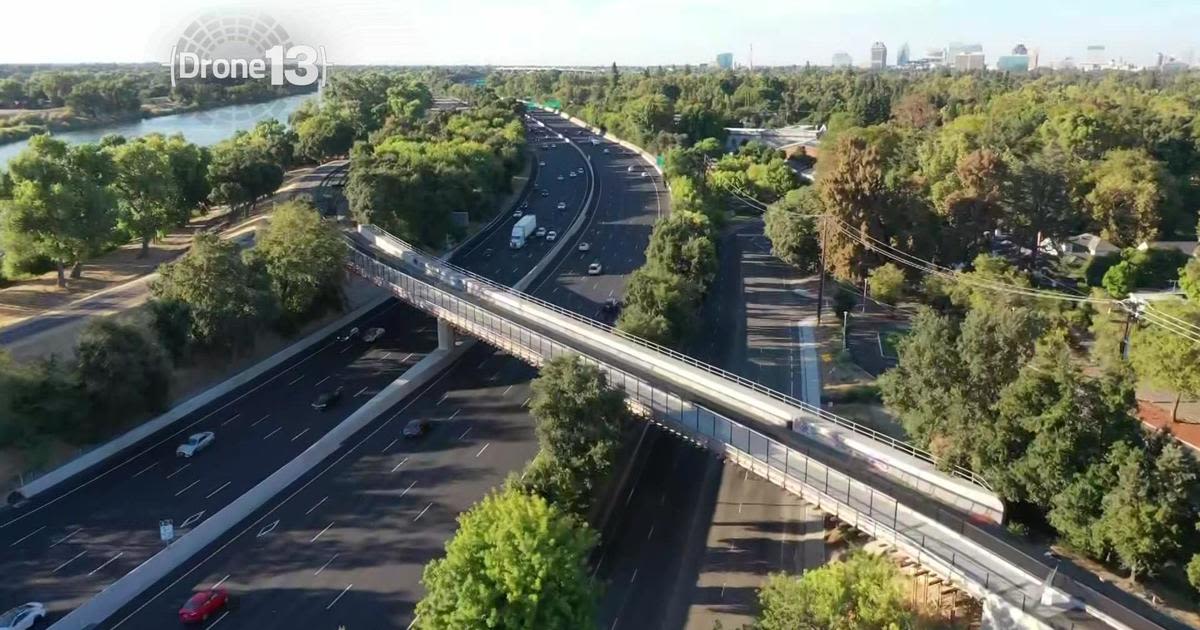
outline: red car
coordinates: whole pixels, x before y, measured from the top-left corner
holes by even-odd
[[[231,601],[227,591],[221,588],[217,588],[198,592],[191,596],[179,611],[180,621],[184,623],[199,623],[208,620],[210,616],[229,606]]]

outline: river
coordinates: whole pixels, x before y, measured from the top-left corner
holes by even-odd
[[[250,129],[259,121],[273,118],[286,121],[289,115],[304,101],[316,95],[302,94],[256,104],[227,106],[208,110],[156,117],[83,130],[54,133],[54,137],[72,143],[95,142],[105,135],[115,133],[130,137],[135,137],[153,133],[171,134],[180,133],[189,141],[204,146],[210,146],[233,135],[236,131]],[[27,146],[28,140],[0,145],[0,168]]]

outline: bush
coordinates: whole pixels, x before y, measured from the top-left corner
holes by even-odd
[[[1196,553],[1187,566],[1187,574],[1189,582],[1195,590],[1200,591],[1200,553]]]
[[[886,304],[895,304],[902,295],[905,287],[905,276],[903,271],[891,262],[871,270],[868,274],[868,283],[873,299]]]
[[[840,318],[847,312],[853,309],[857,303],[857,295],[844,287],[838,286],[834,292],[833,303],[834,312]]]

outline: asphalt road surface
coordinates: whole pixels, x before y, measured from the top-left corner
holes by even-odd
[[[160,550],[159,519],[172,519],[180,534],[229,503],[301,452],[436,346],[436,325],[432,319],[392,299],[356,321],[358,327],[383,326],[387,332],[375,343],[337,341],[333,336],[227,395],[207,405],[99,467],[17,508],[0,508],[0,593],[1,608],[31,600],[46,603],[54,616],[71,609]],[[215,431],[215,443],[189,460],[177,458],[175,450],[190,434],[202,431]],[[323,413],[310,408],[318,393],[342,387],[341,401]]]
[[[482,344],[472,350],[423,392],[403,402],[356,435],[363,436],[272,503],[125,609],[113,620],[118,628],[160,628],[173,622],[177,610],[192,592],[219,583],[239,597],[237,611],[211,619],[205,627],[236,628],[406,628],[412,621],[413,609],[421,594],[419,579],[423,564],[439,555],[455,529],[454,519],[512,471],[521,469],[536,451],[532,422],[524,406],[535,370]],[[597,169],[594,216],[577,238],[598,244],[589,253],[607,267],[603,276],[585,276],[590,259],[579,260],[576,242],[531,290],[540,297],[596,314],[609,293],[621,297],[629,274],[639,263],[654,219],[667,202],[656,179],[628,173],[628,167],[636,158],[615,151],[615,145],[594,146],[579,144]],[[587,174],[558,181],[556,173],[583,166],[585,158],[556,137],[533,139],[540,162],[536,184],[551,194],[529,202],[540,218],[550,215],[550,228],[563,232],[586,196]],[[538,262],[550,245],[536,240],[522,250],[510,250],[507,245],[513,218],[508,217],[455,257],[456,263],[501,282],[514,283]],[[433,420],[434,428],[425,440],[405,441],[399,437],[404,424],[413,417]],[[575,142],[574,126],[556,117],[536,115]],[[544,207],[558,199],[569,202],[565,211]],[[636,184],[636,191],[619,194],[628,181]]]

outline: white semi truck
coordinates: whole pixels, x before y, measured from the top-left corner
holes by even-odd
[[[512,229],[509,245],[511,249],[519,249],[525,246],[527,240],[532,237],[537,227],[537,222],[536,215],[528,214],[518,220]]]

